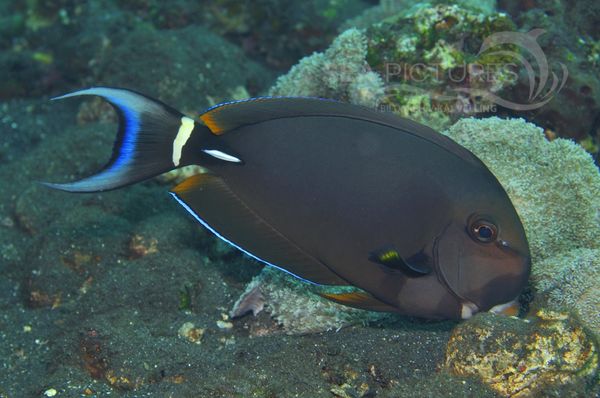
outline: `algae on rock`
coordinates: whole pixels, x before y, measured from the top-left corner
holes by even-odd
[[[494,51],[481,51],[484,40],[493,33],[514,30],[514,24],[508,16],[499,12],[484,12],[479,9],[456,5],[438,4],[431,6],[415,7],[409,11],[402,11],[370,26],[365,33],[368,39],[368,50],[367,61],[372,68],[383,75],[386,86],[386,94],[381,105],[400,115],[423,123],[435,129],[446,128],[461,116],[488,112],[494,109],[494,104],[488,99],[481,96],[481,92],[495,93],[511,87],[516,83],[516,74],[507,65],[512,65],[517,49],[512,43],[494,47]]]
[[[522,319],[487,313],[479,314],[456,327],[448,343],[445,366],[454,374],[460,376],[478,376],[503,396],[518,398],[540,396],[585,396],[591,392],[598,370],[598,347],[593,336],[589,333],[574,319],[565,314],[551,311],[539,311],[534,318]]]
[[[289,334],[299,334],[312,333],[330,330],[336,330],[348,325],[365,323],[381,320],[391,316],[390,314],[365,311],[340,305],[320,297],[317,292],[347,291],[350,289],[341,287],[331,288],[307,284],[285,273],[270,267],[265,267],[247,286],[245,292],[235,305],[232,314],[236,312],[237,308],[244,300],[247,295],[252,294],[258,289],[266,306],[266,311],[282,326],[284,331]],[[258,312],[249,307],[247,311]]]

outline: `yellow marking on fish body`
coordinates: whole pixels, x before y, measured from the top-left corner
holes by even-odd
[[[184,116],[181,119],[181,125],[175,138],[173,142],[173,148],[172,159],[174,166],[178,166],[180,162],[183,148],[187,142],[194,128],[194,120],[188,117]]]
[[[380,255],[380,260],[383,261],[389,261],[391,260],[400,258],[398,252],[394,251],[389,251]]]

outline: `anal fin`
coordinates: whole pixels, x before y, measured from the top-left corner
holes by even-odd
[[[283,270],[297,277],[314,283],[328,285],[349,285],[346,281],[333,272],[324,264],[305,251],[274,228],[258,214],[246,205],[242,199],[229,187],[223,179],[211,174],[199,174],[187,179],[173,189],[171,193],[179,203],[195,217],[204,226],[223,240],[256,259],[267,264]]]
[[[330,294],[324,293],[320,293],[321,296],[327,299],[346,306],[367,310],[385,312],[397,312],[398,309],[377,299],[371,295],[365,292],[349,292],[351,293]]]

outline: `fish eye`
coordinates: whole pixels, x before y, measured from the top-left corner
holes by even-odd
[[[497,227],[492,223],[486,220],[479,219],[470,224],[469,231],[471,236],[478,241],[483,243],[487,243],[495,241],[497,237]]]

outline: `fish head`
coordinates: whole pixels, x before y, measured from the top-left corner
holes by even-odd
[[[526,235],[520,220],[510,201],[503,206],[491,208],[484,211],[470,212],[454,218],[436,239],[434,251],[436,271],[439,278],[462,303],[460,317],[465,319],[477,312],[484,311],[499,307],[516,299],[526,284],[530,273],[530,254]]]

